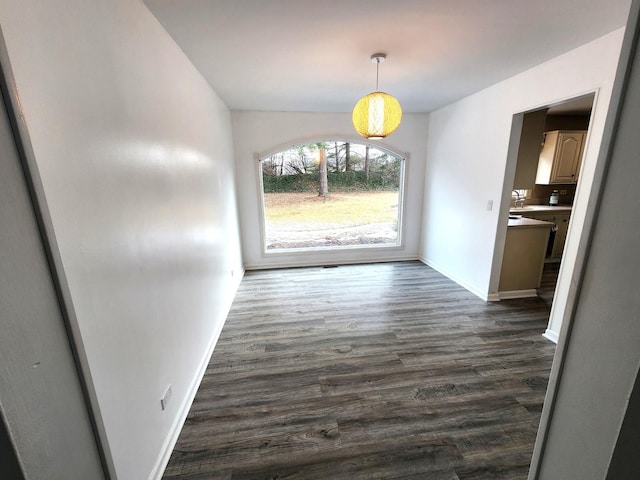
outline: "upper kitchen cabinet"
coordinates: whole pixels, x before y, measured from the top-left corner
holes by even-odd
[[[536,179],[538,165],[545,129],[545,123],[547,108],[523,114],[522,128],[519,143],[515,176],[514,180],[513,189],[533,189]]]
[[[565,131],[558,130],[545,133],[545,140],[540,154],[535,184],[566,184],[577,183],[578,176],[585,144],[586,131]]]

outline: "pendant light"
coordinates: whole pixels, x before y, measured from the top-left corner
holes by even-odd
[[[376,91],[370,93],[359,100],[353,109],[352,120],[356,131],[362,136],[369,139],[381,139],[393,133],[398,127],[400,123],[402,115],[402,110],[398,101],[393,96],[378,90],[379,65],[386,59],[386,55],[382,53],[376,53],[371,56],[371,62],[376,64]]]

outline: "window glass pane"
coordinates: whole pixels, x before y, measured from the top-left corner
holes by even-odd
[[[404,161],[401,157],[370,145],[341,141],[331,141],[297,146],[270,156],[261,160],[264,212],[265,250],[343,248],[357,246],[390,246],[399,244],[400,208],[403,166]]]

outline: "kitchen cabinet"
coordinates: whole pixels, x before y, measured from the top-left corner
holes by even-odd
[[[566,241],[570,216],[569,214],[563,214],[557,216],[556,223],[556,230],[554,238],[553,243],[552,251],[550,257],[553,259],[561,259]]]
[[[499,295],[501,299],[532,297],[537,295],[536,289],[540,286],[548,240],[553,224],[523,217],[519,218],[510,219],[507,231],[499,284]]]
[[[536,177],[539,158],[544,137],[545,123],[547,109],[543,109],[524,114],[518,150],[517,158],[516,171],[514,180],[513,189],[533,189],[535,184]]]
[[[539,158],[535,184],[566,184],[577,183],[579,171],[584,150],[586,135],[587,131],[565,131],[558,130],[545,133],[545,140]]]
[[[562,256],[566,239],[570,217],[570,211],[566,210],[563,211],[559,210],[558,211],[538,212],[527,212],[523,214],[525,217],[548,222],[551,222],[555,224],[555,230],[552,234],[549,240],[549,244],[547,248],[547,258],[551,260],[560,260]]]

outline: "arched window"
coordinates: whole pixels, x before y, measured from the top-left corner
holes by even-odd
[[[265,253],[304,249],[333,249],[363,247],[387,247],[400,245],[404,157],[374,145],[337,140],[296,145],[260,159],[263,206],[263,245]]]

